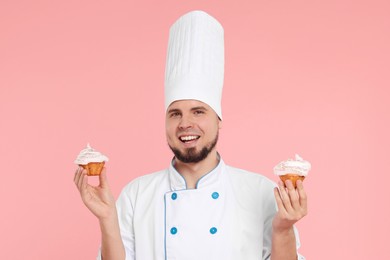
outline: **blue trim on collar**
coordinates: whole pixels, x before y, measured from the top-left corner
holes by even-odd
[[[198,180],[195,186],[196,189],[198,189],[198,186],[202,179],[203,179],[208,176],[217,171],[218,168],[220,168],[221,162],[222,161],[218,153],[218,157],[219,161],[215,168],[208,173],[204,175],[200,178]]]
[[[207,186],[215,183],[219,181],[221,172],[223,172],[224,167],[225,169],[225,164],[219,154],[218,155],[219,161],[216,167],[212,170],[201,177],[197,182],[195,186],[196,189],[203,187],[203,185]],[[168,171],[171,191],[183,190],[187,190],[188,187],[185,178],[175,169],[174,164],[174,158],[173,158],[170,164]]]

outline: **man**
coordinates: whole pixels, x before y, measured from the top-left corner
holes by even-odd
[[[299,246],[297,234],[293,224],[307,214],[307,199],[301,181],[295,190],[290,181],[280,183],[278,188],[266,177],[226,165],[217,151],[218,132],[222,125],[221,101],[224,59],[222,26],[212,17],[202,11],[194,11],[183,16],[171,27],[169,40],[165,84],[166,126],[166,137],[169,146],[174,153],[174,157],[168,169],[137,178],[124,188],[116,204],[108,186],[105,168],[100,177],[100,186],[94,187],[89,185],[85,171],[80,168],[76,171],[74,180],[80,192],[83,202],[99,220],[102,236],[102,243],[98,258],[106,260],[120,259],[157,260],[163,259],[194,260],[206,259],[219,260],[284,259],[305,259],[296,253]]]

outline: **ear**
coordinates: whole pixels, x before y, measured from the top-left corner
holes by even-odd
[[[221,129],[222,129],[223,124],[222,120],[218,119],[218,128]]]

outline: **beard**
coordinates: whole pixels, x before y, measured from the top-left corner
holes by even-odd
[[[196,163],[201,161],[205,159],[214,148],[216,146],[218,139],[218,133],[217,133],[216,137],[199,151],[197,151],[195,147],[189,148],[182,152],[178,149],[173,147],[168,144],[175,156],[178,160],[184,163]]]

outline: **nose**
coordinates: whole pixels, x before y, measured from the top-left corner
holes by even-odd
[[[189,116],[182,115],[181,119],[179,123],[179,129],[184,130],[189,129],[193,127],[193,122]]]

